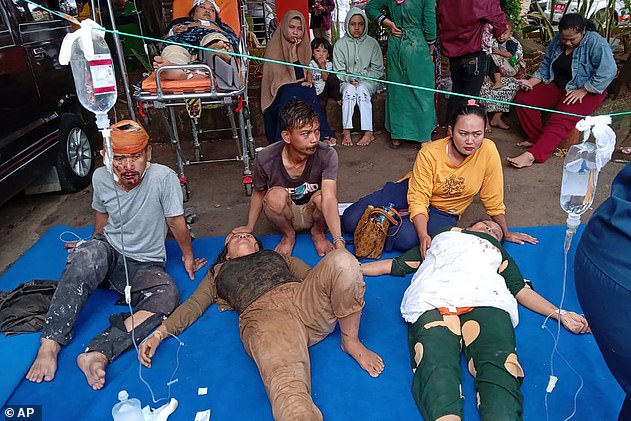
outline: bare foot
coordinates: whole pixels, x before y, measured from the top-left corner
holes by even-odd
[[[162,66],[171,65],[171,63],[167,61],[166,61],[160,56],[155,56],[154,59],[153,64],[153,68],[156,70]]]
[[[503,84],[500,79],[500,81],[494,82],[492,86],[491,85],[491,89],[499,89],[503,87]]]
[[[516,146],[526,148],[528,148],[534,145],[535,144],[527,140],[525,140],[516,144]]]
[[[496,117],[492,118],[490,125],[494,127],[498,127],[498,128],[506,130],[510,129],[510,125],[506,124],[501,118],[494,118]]]
[[[343,134],[342,145],[348,147],[353,146],[350,130],[345,130]]]
[[[325,237],[324,233],[318,232],[314,233],[312,230],[312,240],[319,256],[323,256],[328,253],[334,250],[334,245]]]
[[[43,381],[50,381],[54,379],[57,367],[57,356],[61,348],[58,342],[51,339],[41,338],[40,341],[40,345],[37,356],[25,377],[30,381],[40,383]]]
[[[105,367],[109,362],[107,357],[103,354],[96,351],[89,352],[80,354],[77,358],[77,364],[86,377],[88,384],[95,390],[99,390],[103,388],[105,384]]]
[[[292,237],[286,236],[282,236],[281,240],[274,250],[278,253],[282,255],[291,256],[292,254],[295,243],[295,235]]]
[[[514,158],[508,157],[507,159],[510,165],[517,168],[523,168],[527,167],[532,166],[535,160],[533,155],[527,151]]]
[[[363,369],[372,377],[378,377],[384,369],[385,367],[383,360],[379,355],[365,347],[358,339],[348,339],[342,341],[341,346],[342,350],[344,351],[356,360]]]
[[[362,137],[360,139],[357,144],[359,146],[368,146],[375,138],[372,132],[370,131],[366,131]]]

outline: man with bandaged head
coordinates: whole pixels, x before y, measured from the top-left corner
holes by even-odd
[[[46,317],[38,354],[25,378],[34,382],[51,381],[55,376],[60,348],[71,340],[76,319],[91,293],[105,280],[124,297],[128,279],[130,287],[130,303],[134,310],[132,318],[129,312],[110,316],[111,326],[91,340],[86,349],[77,359],[78,366],[85,374],[88,384],[96,391],[105,385],[105,368],[115,358],[133,346],[131,330],[134,326],[134,340],[139,343],[160,324],[163,318],[174,310],[179,302],[177,287],[164,269],[166,259],[165,238],[169,228],[182,251],[184,267],[192,281],[195,271],[205,263],[205,259],[194,259],[190,235],[183,214],[182,193],[177,174],[166,166],[151,163],[151,147],[148,143],[149,137],[144,128],[132,120],[123,120],[111,126],[112,158],[113,175],[104,167],[98,168],[93,175],[93,197],[92,206],[96,214],[94,232],[90,240],[68,243],[69,256]]]

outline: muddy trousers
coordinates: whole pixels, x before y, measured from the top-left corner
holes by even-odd
[[[449,414],[457,415],[464,420],[460,357],[463,347],[470,372],[475,378],[475,385],[479,412],[482,420],[497,421],[521,420],[523,399],[520,389],[523,378],[523,371],[517,359],[514,331],[508,313],[499,309],[487,307],[478,307],[467,313],[460,315],[442,315],[436,310],[427,311],[413,324],[409,325],[408,339],[414,374],[412,388],[413,396],[425,421],[432,421]]]
[[[42,332],[42,337],[54,340],[64,347],[71,339],[76,319],[92,292],[104,281],[109,281],[110,285],[120,293],[124,293],[126,280],[123,256],[114,249],[103,236],[97,235],[94,239],[79,245],[68,257],[66,266],[52,299]],[[134,329],[134,338],[138,344],[161,323],[163,317],[171,313],[179,303],[178,291],[170,276],[164,271],[162,262],[139,262],[127,257],[127,263],[131,292],[131,304],[135,311],[144,310],[154,314]],[[96,351],[103,353],[111,361],[128,349],[133,346],[131,333],[124,327],[124,321],[131,313],[123,313],[110,316],[111,326],[91,340],[85,352]]]
[[[348,251],[339,249],[327,254],[309,273],[303,282],[283,284],[266,293],[253,302],[239,317],[241,337],[246,350],[256,363],[271,403],[274,420],[281,421],[323,420],[322,414],[313,401],[311,395],[310,363],[308,347],[322,340],[334,330],[337,320],[358,312],[363,308],[365,287],[358,262]]]

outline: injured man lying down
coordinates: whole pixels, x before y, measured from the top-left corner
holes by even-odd
[[[198,62],[208,64],[215,75],[219,89],[234,89],[238,87],[238,71],[235,59],[229,54],[224,54],[218,51],[238,52],[239,39],[231,27],[221,21],[219,15],[220,9],[214,0],[195,0],[194,6],[189,13],[189,17],[174,20],[165,40],[164,46],[160,56],[155,56],[153,65],[154,69],[169,65],[184,65]],[[195,74],[187,70],[171,69],[165,70],[161,73],[161,79],[174,80],[180,80],[193,78]],[[205,47],[216,51],[198,48]]]
[[[402,317],[409,323],[408,341],[414,374],[412,388],[413,396],[424,419],[446,421],[463,419],[463,397],[461,393],[460,353],[464,349],[470,372],[475,378],[481,420],[522,420],[522,396],[520,389],[524,374],[517,357],[514,329],[518,322],[517,302],[535,312],[556,320],[560,317],[562,326],[576,334],[590,332],[586,318],[571,311],[560,310],[528,286],[514,261],[500,243],[503,234],[500,226],[491,220],[483,220],[465,229],[458,228],[444,229],[434,236],[423,261],[418,246],[397,258],[361,264],[363,274],[369,276],[388,274],[399,276],[414,273],[411,284],[405,292],[401,306]]]

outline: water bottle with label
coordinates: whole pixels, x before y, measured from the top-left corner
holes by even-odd
[[[560,200],[560,204],[562,208],[568,215],[568,223],[576,227],[580,221],[580,216],[587,211],[592,204],[597,183],[598,171],[596,163],[596,145],[590,142],[586,142],[571,146],[564,161]]]
[[[128,392],[125,390],[121,390],[118,394],[119,402],[112,407],[112,414],[114,421],[144,421],[144,416],[141,408],[141,404],[139,400],[135,398],[129,398]]]
[[[394,203],[390,202],[382,209],[385,211],[385,212],[391,214],[391,209],[394,208]],[[384,223],[386,218],[385,215],[379,214],[376,219],[377,222],[382,224]]]

